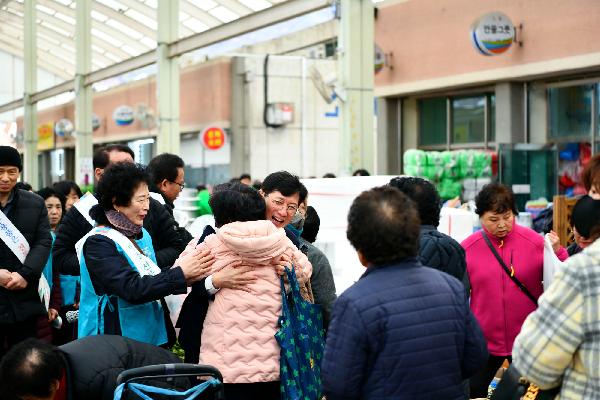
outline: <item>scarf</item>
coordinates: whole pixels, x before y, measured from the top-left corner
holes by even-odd
[[[142,227],[137,225],[133,223],[124,215],[114,210],[106,210],[105,214],[110,224],[119,232],[129,238],[134,238],[140,234]]]

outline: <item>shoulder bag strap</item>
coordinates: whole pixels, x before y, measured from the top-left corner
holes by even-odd
[[[515,275],[511,273],[509,269],[506,265],[503,260],[497,252],[487,235],[482,230],[482,235],[487,245],[490,249],[502,268],[508,276],[519,288],[536,306],[538,305],[537,300],[525,286],[519,281]]]

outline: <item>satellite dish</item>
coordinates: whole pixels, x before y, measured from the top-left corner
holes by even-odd
[[[64,118],[65,119],[61,119],[55,123],[54,128],[54,132],[57,136],[62,137],[71,136],[74,130],[74,126],[72,122],[68,119]]]
[[[148,107],[145,104],[141,103],[136,106],[135,119],[139,121],[141,125],[144,129],[151,129],[156,125],[156,121],[153,110]]]
[[[321,74],[317,68],[313,64],[309,69],[310,76],[313,83],[315,87],[324,100],[329,104],[333,102],[335,98],[335,93],[332,87],[324,82],[323,78]]]

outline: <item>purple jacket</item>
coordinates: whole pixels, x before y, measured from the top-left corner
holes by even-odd
[[[512,354],[513,342],[527,316],[538,307],[523,293],[504,271],[483,238],[481,230],[471,235],[461,243],[466,254],[467,271],[471,288],[471,297],[470,306],[482,329],[491,355],[500,356],[508,356]],[[489,233],[490,240],[508,268],[512,265],[516,277],[536,299],[543,293],[543,257],[544,239],[540,234],[528,228],[514,224],[511,232],[501,241]],[[562,247],[557,254],[559,258],[565,260],[568,256]]]

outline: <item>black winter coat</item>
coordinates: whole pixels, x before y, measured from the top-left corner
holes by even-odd
[[[152,183],[149,188],[151,192],[159,193],[163,199],[164,203],[163,207],[173,218],[174,212],[175,205],[170,200],[165,197],[163,193],[159,190],[157,186]],[[180,239],[186,246],[193,237],[189,231],[183,227],[179,226],[176,220],[174,228],[180,236]]]
[[[34,317],[47,314],[45,308],[42,304],[38,292],[38,283],[50,253],[52,241],[46,207],[43,199],[39,196],[30,192],[18,189],[14,191],[14,196],[7,217],[23,235],[31,247],[23,265],[4,242],[0,240],[0,267],[20,274],[27,282],[26,288],[21,290],[10,290],[0,287],[0,323],[7,324],[24,321]]]
[[[420,232],[420,246],[418,258],[422,265],[428,266],[449,274],[462,281],[465,277],[466,267],[465,252],[458,242],[451,237],[438,231],[434,226],[428,225],[422,225]]]
[[[162,269],[171,267],[187,243],[183,243],[176,229],[176,224],[173,218],[158,201],[150,198],[150,208],[143,225],[152,237],[152,243],[156,253],[157,264]],[[58,267],[62,274],[71,275],[79,275],[79,263],[74,245],[93,228],[76,208],[72,207],[63,218],[57,232],[53,252],[53,265]]]
[[[180,359],[171,352],[155,346],[119,336],[109,335],[98,335],[80,339],[59,347],[67,365],[66,373],[67,379],[67,400],[106,400],[113,399],[116,386],[116,379],[121,372],[128,369],[157,364],[181,363]]]

